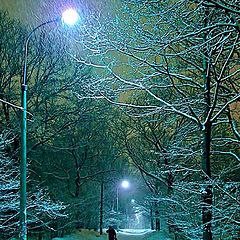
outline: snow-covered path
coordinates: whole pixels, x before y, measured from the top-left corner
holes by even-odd
[[[118,235],[117,239],[120,240],[142,240],[146,239],[145,236],[146,235],[132,235],[118,234]]]
[[[118,234],[117,235],[118,240],[171,240],[168,235],[163,232],[154,232],[150,230],[134,231],[134,232],[130,230],[130,231],[125,230],[121,232],[116,233]]]
[[[118,240],[173,240],[164,232],[155,232],[151,230],[145,229],[140,230],[132,229],[122,229],[121,231],[117,232],[117,236]],[[108,238],[107,234],[106,233],[106,229],[104,229],[104,234],[99,236],[99,232],[91,231],[82,229],[81,231],[77,232],[74,234],[66,236],[63,238],[55,238],[52,240],[107,240]]]
[[[126,230],[122,232],[118,232],[117,235],[118,240],[143,240],[153,232],[151,231],[133,231],[135,232],[131,231],[126,231]]]

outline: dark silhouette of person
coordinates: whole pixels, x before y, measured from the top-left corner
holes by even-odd
[[[109,226],[108,230],[106,231],[108,234],[108,239],[111,240],[117,240],[116,236],[116,232],[112,226]]]

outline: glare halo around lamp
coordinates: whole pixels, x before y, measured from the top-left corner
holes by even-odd
[[[123,180],[121,184],[122,187],[126,189],[127,188],[129,188],[129,184],[130,186],[129,181],[125,180]]]
[[[79,19],[79,15],[75,9],[71,8],[70,8],[66,10],[62,13],[62,19],[63,23],[67,24],[68,25],[75,25],[76,23]]]
[[[76,10],[70,8],[63,12],[62,16],[52,20],[45,21],[37,26],[32,30],[28,34],[25,40],[24,49],[24,56],[23,69],[21,87],[21,105],[22,109],[21,124],[21,151],[20,174],[20,214],[19,212],[20,220],[20,235],[19,233],[20,240],[27,240],[27,71],[28,49],[28,45],[30,40],[34,32],[44,26],[52,23],[56,23],[60,21],[69,25],[73,25],[79,20],[79,16]]]

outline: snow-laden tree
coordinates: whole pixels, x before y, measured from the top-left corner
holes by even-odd
[[[236,215],[232,215],[229,208],[225,209],[226,204],[218,204],[220,193],[227,194],[224,190],[230,182],[239,187],[239,180],[236,174],[239,169],[239,114],[234,112],[234,108],[239,109],[240,90],[239,67],[239,26],[240,12],[236,1],[191,1],[187,0],[179,1],[143,1],[128,0],[119,2],[119,13],[117,8],[110,17],[112,21],[105,21],[103,16],[92,18],[82,28],[78,40],[81,44],[81,54],[72,54],[73,58],[80,63],[84,63],[96,67],[95,82],[89,86],[93,93],[88,97],[101,97],[124,108],[133,117],[141,118],[156,115],[161,123],[158,130],[170,135],[176,128],[176,123],[181,123],[170,141],[163,142],[163,136],[158,136],[160,142],[168,146],[163,153],[160,149],[160,158],[163,165],[166,156],[171,159],[172,172],[177,175],[176,181],[173,185],[173,201],[177,204],[172,211],[176,213],[174,224],[176,231],[181,231],[190,238],[194,236],[198,238],[202,236],[204,240],[211,240],[214,235],[226,238],[230,236],[237,236],[239,223]],[[150,162],[149,168],[141,169],[152,173],[157,170],[162,175],[161,168]],[[238,200],[230,190],[229,196],[234,202],[234,211],[239,211]],[[84,97],[79,93],[79,98]]]
[[[5,238],[13,236],[17,236],[19,223],[20,200],[19,195],[19,189],[20,185],[19,180],[19,166],[18,162],[14,159],[9,157],[9,150],[13,141],[14,137],[10,131],[5,131],[0,134],[0,194],[0,220],[1,238]],[[28,224],[29,230],[38,229],[52,229],[52,224],[56,221],[63,217],[67,217],[64,213],[66,206],[62,204],[62,202],[57,201],[53,202],[49,196],[47,189],[42,189],[36,185],[34,190],[28,193]]]
[[[0,207],[1,221],[0,226],[2,230],[1,233],[3,236],[9,234],[13,234],[16,229],[17,225],[16,219],[18,215],[19,206],[19,199],[18,195],[19,185],[19,181],[18,176],[19,176],[17,167],[18,167],[14,160],[9,158],[4,151],[10,145],[12,140],[7,137],[7,132],[4,134],[3,132],[0,136],[0,171],[1,175],[0,182]]]

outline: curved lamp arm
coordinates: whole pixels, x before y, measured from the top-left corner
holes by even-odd
[[[24,48],[24,58],[23,75],[22,86],[26,86],[27,84],[27,60],[28,50],[28,46],[30,39],[34,32],[43,26],[48,25],[48,24],[57,22],[61,21],[61,18],[56,18],[56,19],[45,22],[39,25],[32,30],[28,35],[25,41]]]

